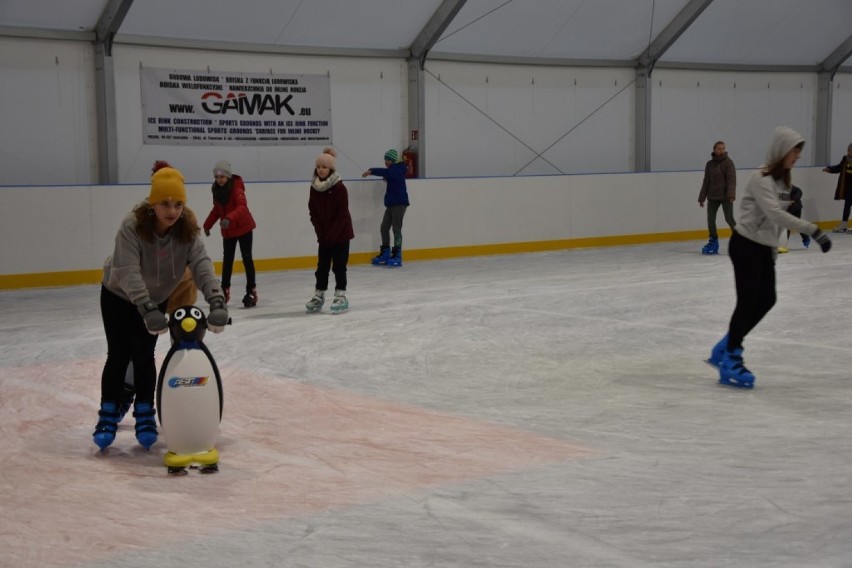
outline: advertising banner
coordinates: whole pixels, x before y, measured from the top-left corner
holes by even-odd
[[[143,144],[232,146],[237,145],[313,145],[330,144],[332,140],[330,94],[330,78],[325,75],[295,75],[264,73],[250,73],[140,68]]]

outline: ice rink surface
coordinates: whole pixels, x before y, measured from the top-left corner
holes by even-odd
[[[313,271],[259,273],[260,305],[252,310],[232,306],[233,326],[205,340],[221,371],[225,393],[218,474],[169,477],[162,465],[163,440],[146,452],[135,442],[131,417],[121,424],[115,444],[101,455],[92,442],[106,345],[100,320],[98,286],[0,291],[0,567],[26,568],[303,567],[309,568],[392,567],[852,567],[852,280],[852,235],[832,235],[836,247],[827,256],[792,239],[791,252],[778,258],[778,305],[745,341],[745,361],[758,378],[753,392],[720,387],[714,370],[702,361],[725,331],[735,300],[732,270],[727,255],[701,256],[699,241],[410,263],[399,269],[352,265],[349,274],[350,313],[306,315],[303,309],[313,290]],[[157,352],[161,362],[170,341],[162,336]],[[237,299],[244,281],[239,273],[233,285]]]

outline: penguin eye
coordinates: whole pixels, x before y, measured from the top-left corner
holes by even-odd
[[[198,308],[194,307],[192,308],[191,309],[191,316],[196,319],[200,320],[201,319],[203,314],[202,313]]]
[[[174,312],[173,317],[177,320],[182,320],[186,315],[186,310],[183,308],[179,308]]]

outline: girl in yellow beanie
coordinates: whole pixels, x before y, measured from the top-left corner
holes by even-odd
[[[179,171],[167,165],[154,170],[148,199],[137,205],[123,220],[117,234],[113,254],[105,262],[100,299],[101,310],[108,350],[101,380],[101,401],[98,421],[93,436],[94,443],[103,450],[113,443],[121,416],[120,412],[126,372],[131,361],[134,372],[136,435],[139,444],[148,449],[158,440],[154,404],[156,373],[154,354],[158,335],[168,331],[165,312],[169,297],[179,284],[186,269],[190,269],[196,285],[209,304],[208,329],[217,333],[222,331],[229,320],[224,298],[211,261],[199,236],[200,230],[193,212],[185,207],[186,195],[183,177]]]

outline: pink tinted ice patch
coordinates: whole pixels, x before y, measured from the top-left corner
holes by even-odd
[[[115,443],[102,455],[90,439],[97,417],[101,361],[90,360],[4,369],[0,383],[0,549],[10,566],[64,566],[210,535],[213,531],[246,530],[249,525],[338,508],[393,499],[411,492],[516,471],[530,470],[590,455],[591,450],[568,442],[478,420],[434,412],[411,406],[234,369],[223,370],[224,414],[218,446],[221,455],[220,473],[170,478],[161,462],[166,449],[162,439],[147,453],[136,443],[130,414],[120,426]]]

